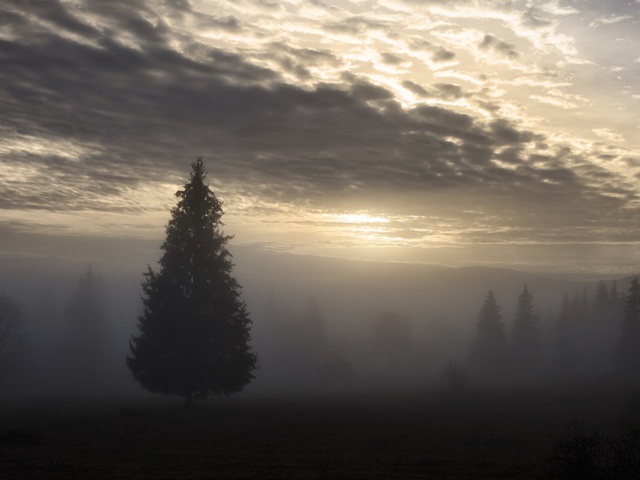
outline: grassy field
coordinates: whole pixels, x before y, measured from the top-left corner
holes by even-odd
[[[224,398],[198,403],[189,412],[182,409],[179,400],[156,398],[145,400],[100,400],[74,399],[43,401],[3,402],[0,407],[0,478],[62,478],[112,478],[133,479],[200,478],[217,479],[240,478],[345,478],[516,479],[549,478],[550,458],[554,444],[565,434],[570,422],[577,421],[603,432],[615,434],[640,423],[627,389],[595,387],[493,390],[470,390],[454,396],[441,391],[391,395],[315,396],[292,398]]]

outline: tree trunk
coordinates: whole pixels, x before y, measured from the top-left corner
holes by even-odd
[[[188,392],[185,396],[185,399],[183,407],[186,409],[190,409],[192,407],[193,403],[193,394],[192,392]]]

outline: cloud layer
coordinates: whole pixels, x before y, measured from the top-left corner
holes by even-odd
[[[138,229],[141,214],[155,219],[173,203],[171,192],[184,180],[190,161],[201,154],[207,160],[211,179],[239,230],[247,230],[246,241],[282,241],[272,231],[274,223],[291,229],[291,243],[302,242],[303,232],[317,232],[321,242],[333,234],[344,244],[368,241],[419,247],[479,244],[637,242],[639,147],[628,133],[639,127],[631,112],[634,92],[631,82],[640,66],[629,59],[616,70],[585,53],[580,29],[600,31],[613,24],[636,23],[640,6],[617,12],[570,8],[554,1],[528,3],[380,1],[307,2],[223,1],[38,2],[11,0],[0,6],[0,178],[5,188],[0,201],[0,222],[9,227],[20,217],[24,229],[44,225],[73,231],[84,228],[62,217],[75,212],[96,220],[95,233],[114,234],[105,224],[105,215]],[[337,230],[323,214],[365,211],[391,219],[385,226],[350,236],[342,224]],[[625,106],[616,113],[602,108],[613,100]],[[601,89],[587,82],[597,76],[608,79]],[[624,40],[633,45],[639,38],[630,34]]]

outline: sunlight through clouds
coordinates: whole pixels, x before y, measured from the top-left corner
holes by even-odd
[[[41,212],[50,228],[77,231],[72,212],[95,217],[85,231],[120,237],[135,228],[134,211],[156,225],[148,232],[156,232],[190,161],[202,155],[210,170],[210,180],[229,211],[228,225],[242,244],[288,245],[309,252],[333,245],[344,254],[365,244],[427,249],[438,243],[470,248],[475,242],[500,244],[573,240],[578,230],[586,241],[619,241],[637,235],[632,227],[639,206],[637,181],[640,152],[636,101],[639,4],[606,8],[598,2],[524,1],[509,2],[388,0],[370,1],[185,1],[110,3],[55,1],[46,4],[10,2],[0,10],[13,20],[0,28],[2,47],[0,93],[4,122],[0,144],[0,177],[5,185],[0,222],[14,222],[24,209],[26,226]],[[105,214],[121,215],[123,228],[112,228]],[[476,208],[484,215],[465,214]]]

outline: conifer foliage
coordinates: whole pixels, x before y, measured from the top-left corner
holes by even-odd
[[[256,357],[249,346],[251,321],[241,295],[241,288],[232,275],[233,262],[226,246],[231,237],[223,234],[221,228],[222,205],[205,181],[206,172],[201,157],[193,163],[189,182],[175,194],[179,200],[166,229],[166,242],[161,246],[162,254],[158,273],[149,268],[143,286],[144,311],[138,320],[139,336],[132,336],[127,364],[136,379],[149,391],[183,397],[187,407],[195,400],[205,398],[210,394],[228,395],[239,391],[254,378],[253,373],[256,367]]]
[[[501,311],[493,292],[489,291],[480,312],[476,327],[476,331],[471,346],[469,354],[470,367],[481,377],[499,377],[506,369],[509,355],[507,339]]]
[[[518,298],[517,307],[514,320],[512,334],[514,359],[518,367],[528,370],[534,367],[539,360],[540,352],[540,337],[538,317],[534,308],[533,297],[525,284],[523,291]]]
[[[68,302],[65,314],[68,330],[61,354],[62,358],[65,363],[64,372],[64,380],[75,393],[94,393],[105,386],[105,379],[109,339],[108,321],[104,296],[104,284],[100,276],[96,275],[90,266],[79,277],[74,291]]]
[[[620,373],[626,376],[640,378],[640,284],[637,278],[634,278],[631,283],[626,300],[624,311],[624,318],[621,326],[620,339],[618,344],[617,359],[617,366]]]

